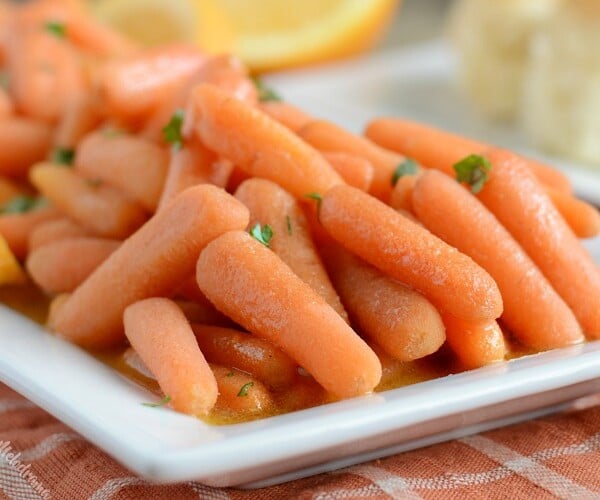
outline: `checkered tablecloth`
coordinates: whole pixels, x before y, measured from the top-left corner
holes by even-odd
[[[455,498],[516,499],[575,498],[600,498],[600,407],[596,398],[586,400],[588,407],[421,449],[337,471],[258,490],[217,489],[191,482],[168,486],[153,485],[137,477],[66,426],[7,387],[0,384],[0,498],[33,499],[44,498],[67,499],[89,498],[94,499],[224,499],[265,498],[316,499]]]

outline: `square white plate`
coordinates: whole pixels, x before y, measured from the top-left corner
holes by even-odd
[[[416,385],[253,422],[228,426],[216,427],[166,409],[148,408],[140,404],[151,399],[149,394],[79,349],[52,336],[30,321],[0,306],[0,379],[63,421],[139,475],[158,482],[197,480],[213,486],[262,486],[326,471],[545,414],[564,407],[566,402],[600,390],[600,341],[545,353]],[[437,101],[441,115],[453,109],[445,104],[439,87],[447,80],[445,56],[440,59],[439,47],[433,46],[404,54],[393,54],[320,72],[305,78],[301,75],[272,78],[294,99],[321,116],[327,116],[356,129],[374,115],[411,110],[410,102],[428,101],[432,108]],[[402,94],[397,107],[382,109],[387,101],[373,102],[372,96],[390,96],[391,88],[386,81],[390,69],[414,73],[412,82],[397,90]],[[587,244],[600,263],[600,243],[598,239]],[[368,72],[368,82],[358,77]]]

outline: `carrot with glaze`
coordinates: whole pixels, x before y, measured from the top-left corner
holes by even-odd
[[[345,153],[333,152],[328,153],[326,151],[323,156],[338,173],[346,183],[359,189],[366,192],[370,190],[374,177],[374,170],[372,164],[367,160],[358,156]]]
[[[546,192],[554,205],[569,226],[578,238],[591,238],[600,234],[600,213],[597,208],[585,202],[550,188],[546,188]]]
[[[294,197],[277,185],[267,180],[254,178],[246,181],[239,186],[234,196],[250,210],[250,228],[254,228],[257,223],[263,227],[268,225],[272,232],[272,236],[267,245],[305,282],[316,292],[328,302],[331,307],[337,311],[344,320],[348,322],[348,317],[338,295],[329,278],[309,233],[308,224],[300,207]]]
[[[377,384],[381,376],[381,366],[375,354],[329,305],[293,272],[278,256],[245,232],[235,231],[224,234],[207,245],[201,254],[197,264],[197,278],[199,286],[216,307],[252,333],[277,345],[293,359],[308,371],[324,388],[339,398],[351,397],[371,392]]]
[[[191,99],[194,115],[196,119],[195,131],[198,136],[210,149],[231,160],[237,166],[253,176],[265,178],[275,182],[301,200],[311,192],[324,192],[334,185],[344,183],[340,177],[318,152],[309,146],[292,132],[262,112],[218,89],[208,85],[200,85],[193,93]]]
[[[19,259],[24,259],[27,254],[28,248],[28,239],[33,230],[39,225],[43,223],[60,217],[60,213],[53,206],[45,206],[22,213],[9,213],[0,215],[0,233],[5,239],[13,254]]]
[[[98,348],[114,345],[124,339],[121,318],[125,308],[134,302],[153,296],[171,295],[183,279],[192,274],[199,253],[206,244],[219,235],[229,230],[245,228],[248,222],[248,212],[243,205],[222,190],[213,186],[205,185],[191,188],[178,195],[169,206],[149,220],[143,227],[124,242],[70,297],[54,314],[50,327],[62,336],[79,345]],[[102,314],[90,314],[98,302],[102,303]]]
[[[22,117],[12,117],[5,120],[0,120],[0,175],[11,177],[22,177],[26,175],[29,168],[33,163],[44,159],[47,155],[52,142],[52,132],[48,126],[38,121]]]
[[[275,120],[294,132],[297,132],[306,124],[313,120],[311,116],[299,108],[289,103],[282,101],[266,101],[259,104],[259,108]]]
[[[168,396],[170,405],[175,409],[184,413],[200,417],[206,416],[216,403],[218,395],[217,381],[196,342],[192,329],[180,309],[170,300],[162,298],[149,298],[130,305],[124,310],[123,319],[126,336],[132,346],[139,355],[145,365],[156,378],[164,394]]]
[[[373,197],[349,186],[336,186],[325,194],[320,205],[320,221],[330,235],[346,248],[385,273],[418,290],[437,307],[465,320],[476,321],[495,319],[502,314],[502,298],[496,284],[488,273],[467,256],[459,252],[425,229]]]
[[[35,227],[31,232],[28,239],[28,251],[31,252],[45,245],[69,238],[76,238],[89,236],[89,232],[79,225],[67,218],[63,217],[50,220],[42,223]]]

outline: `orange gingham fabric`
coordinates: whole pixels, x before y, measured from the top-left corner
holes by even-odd
[[[497,499],[595,498],[600,498],[600,406],[564,413],[453,441],[281,485],[250,491],[212,488],[193,482],[167,486],[153,485],[137,477],[69,428],[4,385],[0,384],[0,498],[32,499],[41,498],[39,491],[46,491],[53,499],[199,499],[219,500],[224,499],[386,499],[390,498]],[[20,452],[19,463],[31,473],[26,479],[3,456],[2,443],[9,442],[11,451]],[[39,482],[38,491],[34,491],[32,477]]]

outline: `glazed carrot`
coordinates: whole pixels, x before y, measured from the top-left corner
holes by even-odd
[[[14,106],[10,97],[5,89],[0,87],[0,119],[5,119],[11,116],[14,110]]]
[[[298,131],[298,135],[314,147],[323,152],[342,152],[362,157],[370,162],[374,170],[374,174],[370,192],[377,198],[387,201],[393,188],[391,182],[394,171],[403,160],[401,156],[394,152],[385,150],[368,139],[351,133],[332,123],[321,120],[314,120],[303,127]]]
[[[263,415],[273,407],[273,399],[267,388],[257,379],[242,371],[217,365],[211,363],[211,368],[218,386],[218,398],[213,412],[219,415],[222,420],[231,419],[238,422],[241,414],[246,418]]]
[[[537,180],[527,169],[527,162],[506,151],[494,149],[484,153],[491,163],[488,181],[477,196],[510,232],[537,265],[553,287],[573,311],[588,338],[600,338],[600,269],[558,212]]]
[[[206,62],[206,56],[193,47],[182,45],[171,45],[145,51],[128,58],[112,61],[107,64],[102,74],[102,87],[109,113],[126,122],[136,122],[148,116],[164,99],[169,97],[181,82],[198,70]]]
[[[334,152],[329,153],[325,152],[323,156],[338,173],[346,183],[359,189],[366,192],[370,191],[374,176],[374,171],[373,167],[369,161],[363,158],[351,154]]]
[[[27,282],[27,277],[21,266],[12,252],[6,240],[5,240],[0,233],[0,287],[7,285],[22,284]]]
[[[306,124],[313,120],[312,117],[299,108],[289,103],[282,101],[266,101],[259,104],[259,108],[275,120],[294,132],[297,132]]]
[[[125,310],[123,316],[124,327],[127,338],[144,363],[155,376],[164,394],[170,397],[170,404],[175,409],[184,413],[200,417],[207,415],[216,403],[219,391],[215,377],[197,344],[192,330],[187,320],[177,305],[168,299],[160,298],[149,298],[129,305]]]
[[[100,57],[107,57],[112,56],[121,57],[133,54],[138,50],[137,45],[131,40],[125,37],[120,33],[105,26],[97,22],[88,15],[81,12],[77,12],[68,19],[66,23],[66,33],[69,40],[84,51]]]
[[[361,332],[376,342],[395,358],[405,362],[421,358],[437,351],[445,341],[444,326],[437,310],[421,294],[384,274],[347,252],[337,245],[330,245],[323,252],[331,278],[350,314]]]
[[[23,213],[7,214],[0,215],[0,233],[7,242],[12,252],[18,259],[22,259],[26,256],[28,248],[28,240],[29,236],[36,226],[50,220],[58,218],[60,214],[54,207],[46,206]]]
[[[585,202],[550,188],[546,188],[546,192],[554,205],[569,226],[578,238],[590,238],[600,234],[600,213],[597,208]]]
[[[71,296],[56,313],[50,327],[61,335],[80,345],[99,348],[115,344],[123,340],[121,317],[126,307],[134,302],[150,297],[170,294],[185,277],[191,275],[199,252],[211,240],[228,230],[246,228],[248,221],[248,211],[236,200],[222,190],[213,186],[204,185],[190,188],[182,193],[164,210],[158,213],[119,247]],[[97,303],[102,303],[102,314],[90,314]]]
[[[448,314],[444,314],[443,318],[448,344],[466,369],[473,369],[504,360],[506,353],[506,346],[503,332],[495,320],[474,323],[461,320]]]
[[[195,324],[200,324],[219,327],[230,327],[234,326],[233,322],[228,318],[214,308],[207,298],[202,302],[193,302],[181,300],[176,300],[176,302],[190,323]]]
[[[148,212],[153,212],[157,207],[166,177],[168,165],[168,155],[166,151],[153,143],[137,137],[122,135],[107,135],[98,131],[87,136],[78,146],[75,161],[75,169],[84,176],[93,179],[99,179],[119,189],[124,193],[140,203]]]
[[[75,96],[68,102],[60,120],[58,124],[54,140],[54,144],[61,148],[70,149],[74,149],[82,138],[89,133],[99,125],[103,117],[102,103],[98,96],[91,92]]]
[[[433,127],[410,121],[393,118],[379,118],[369,123],[364,134],[373,141],[383,147],[397,152],[415,160],[426,167],[438,169],[450,175],[454,176],[453,165],[470,154],[479,153],[490,146],[465,137],[449,133]],[[558,171],[531,159],[526,159],[527,166],[542,183],[558,191],[569,194],[573,191],[569,180],[566,176]]]
[[[119,241],[97,238],[81,237],[79,238],[67,238],[44,246],[29,253],[26,262],[26,268],[33,281],[45,291],[53,294],[58,293],[71,292],[78,286],[120,245]]]
[[[28,251],[31,252],[45,245],[69,238],[87,237],[90,234],[81,226],[64,217],[54,219],[41,223],[34,228],[29,235],[28,244]]]
[[[257,336],[273,342],[304,368],[326,389],[337,397],[342,398],[368,393],[377,385],[381,375],[381,368],[377,357],[333,309],[272,252],[245,232],[233,231],[220,236],[207,245],[200,255],[197,266],[197,278],[199,286],[217,308]]]
[[[272,231],[272,237],[268,243],[269,247],[306,283],[326,301],[347,322],[348,316],[329,278],[309,233],[308,224],[295,198],[277,185],[267,180],[254,178],[241,183],[234,196],[239,200],[250,210],[250,221],[249,228],[254,228],[257,223],[264,227],[268,225]]]
[[[12,182],[8,179],[0,177],[0,205],[3,205],[13,199],[20,195],[22,192],[21,188]]]
[[[413,211],[412,206],[412,194],[416,181],[417,183],[418,175],[407,175],[400,177],[394,186],[390,199],[390,206],[397,210],[403,210],[410,213]]]
[[[503,298],[504,306],[503,321],[522,344],[540,350],[562,347],[583,341],[581,330],[572,312],[555,291],[534,263],[499,221],[468,191],[453,179],[437,171],[430,170],[423,173],[416,184],[413,193],[413,208],[419,219],[430,230],[449,244],[471,257],[491,275],[497,283]],[[485,185],[483,189],[487,190],[489,186]]]
[[[50,148],[52,140],[52,133],[50,128],[43,123],[27,118],[14,117],[4,120],[0,120],[0,175],[12,177],[20,177],[25,176],[30,165],[45,158]]]
[[[261,338],[229,328],[223,328],[205,325],[196,324],[192,327],[201,350],[209,362],[240,370],[250,374],[271,388],[280,389],[291,385],[295,380],[297,373],[297,366],[292,359],[273,344]]]
[[[140,206],[111,187],[86,180],[70,169],[48,163],[35,165],[30,172],[30,180],[41,193],[53,202],[58,209],[90,232],[106,237],[120,239],[128,236],[146,221],[146,214]]]
[[[253,176],[265,178],[277,183],[298,198],[302,199],[309,193],[327,191],[330,187],[343,182],[339,176],[323,158],[320,154],[305,143],[290,131],[260,111],[216,88],[206,85],[201,85],[195,89],[191,98],[196,119],[195,132],[209,148],[234,162],[234,164]]]
[[[479,266],[470,258],[448,245],[425,229],[406,218],[387,205],[355,188],[348,186],[335,186],[323,196],[320,208],[320,221],[331,236],[349,250],[384,272],[419,291],[438,308],[450,312],[456,316],[469,321],[480,321],[498,318],[502,312],[502,299],[496,284],[486,271]]]
[[[208,183],[221,187],[225,187],[234,166],[226,160],[220,159],[198,141],[188,141],[181,150],[171,150],[166,178],[159,203],[159,209],[163,208],[174,196],[188,187],[199,184]]]

